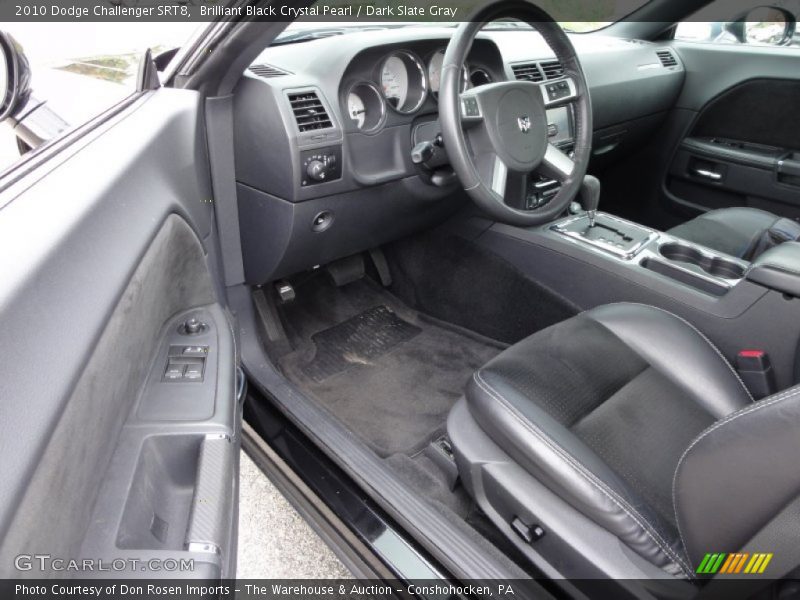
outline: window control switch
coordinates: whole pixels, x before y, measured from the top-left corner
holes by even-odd
[[[184,373],[186,365],[169,362],[166,368],[163,378],[164,381],[181,381],[184,377]]]
[[[184,380],[193,381],[202,381],[203,377],[203,362],[187,364],[183,376]]]

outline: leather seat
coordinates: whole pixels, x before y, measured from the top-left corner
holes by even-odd
[[[557,566],[563,577],[586,577],[588,569],[576,567],[590,549],[603,560],[619,563],[603,568],[605,576],[639,578],[650,569],[689,579],[706,552],[736,551],[800,489],[800,474],[795,465],[800,452],[800,387],[756,403],[724,356],[691,324],[668,312],[641,304],[615,304],[596,308],[535,334],[505,350],[477,372],[467,386],[465,400],[456,405],[448,421],[448,431],[464,485],[487,515],[535,561]],[[546,534],[538,541],[525,539],[525,527],[539,526]],[[619,551],[619,541],[639,556]]]
[[[727,208],[711,211],[699,216],[668,231],[672,235],[719,251],[734,256],[751,261],[768,249],[783,242],[800,240],[800,223],[787,218],[782,218],[763,210],[748,208]]]

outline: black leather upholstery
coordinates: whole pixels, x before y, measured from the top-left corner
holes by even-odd
[[[727,208],[708,212],[692,220],[682,224],[668,231],[671,235],[747,260],[752,260],[768,249],[784,242],[800,239],[800,225],[795,221],[777,216],[763,210],[748,208]]]
[[[720,352],[690,324],[667,312],[642,305],[619,304],[600,307],[542,331],[509,348],[474,374],[465,394],[471,415],[492,440],[533,476],[573,506],[624,541],[631,549],[672,574],[691,578],[693,570],[680,537],[672,497],[673,476],[682,454],[696,436],[719,419],[753,403],[750,395]]]
[[[800,297],[800,242],[786,242],[763,253],[753,262],[746,274],[747,279],[771,289],[796,297]]]
[[[696,565],[705,553],[715,549],[741,549],[752,536],[790,502],[800,495],[800,470],[797,465],[800,454],[800,385],[738,410],[718,421],[694,440],[682,455],[674,477],[673,491],[677,520],[683,543],[691,561]]]

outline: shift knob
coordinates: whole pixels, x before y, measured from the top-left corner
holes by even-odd
[[[589,226],[594,228],[596,214],[600,198],[601,185],[599,180],[595,177],[587,174],[584,178],[579,193],[580,202],[589,217]]]

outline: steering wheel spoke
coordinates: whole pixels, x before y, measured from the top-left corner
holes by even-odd
[[[553,144],[548,144],[544,157],[537,170],[540,174],[558,181],[562,183],[571,177],[575,169],[575,163],[572,158]]]
[[[505,196],[506,183],[508,178],[508,167],[501,157],[496,152],[492,144],[487,131],[480,120],[471,120],[473,126],[465,129],[469,151],[478,176],[483,184],[501,198]]]

